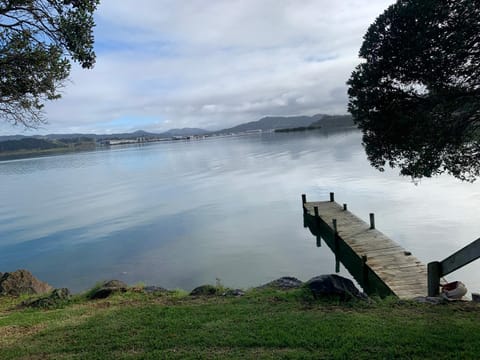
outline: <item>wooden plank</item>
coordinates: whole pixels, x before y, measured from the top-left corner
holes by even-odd
[[[353,249],[359,252],[363,252],[367,255],[373,256],[377,256],[382,254],[404,254],[404,250],[397,246],[389,244],[381,243],[361,243],[363,244],[349,242],[348,245]]]
[[[334,234],[332,220],[336,219],[337,237],[345,244],[361,259],[362,255],[367,257],[366,266],[376,274],[378,278],[398,296],[404,298],[427,295],[427,267],[399,245],[378,230],[370,228],[370,224],[360,219],[342,206],[333,201],[304,203],[304,210],[306,214],[314,215],[314,207],[317,207],[319,217]]]
[[[462,267],[479,258],[480,258],[480,238],[470,244],[441,261],[442,276],[446,275]]]

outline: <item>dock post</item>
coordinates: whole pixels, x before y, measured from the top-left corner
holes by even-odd
[[[346,211],[347,211],[347,204],[343,204],[343,210]]]
[[[370,229],[375,229],[375,218],[374,213],[371,213],[369,214],[370,218]]]
[[[339,250],[339,239],[337,225],[337,219],[332,219],[332,223],[334,232],[334,243],[335,263],[335,272],[338,273],[340,272],[340,263],[338,254]]]
[[[320,218],[319,213],[318,206],[314,206],[314,209],[315,223],[319,231],[320,225]],[[317,247],[321,247],[321,237],[322,236],[318,235],[316,237],[316,243]]]
[[[442,275],[441,263],[437,261],[432,262],[428,263],[427,271],[428,275],[428,296],[433,297],[438,296],[439,294],[440,282],[440,278]]]
[[[306,207],[305,209],[306,199],[306,194],[303,194],[301,195],[302,199],[302,203],[303,213],[306,214],[307,212]]]
[[[330,202],[334,202],[334,192],[330,192]]]
[[[362,286],[364,289],[364,291],[367,291],[366,288],[368,285],[368,274],[367,261],[367,257],[368,256],[364,255],[362,257]]]

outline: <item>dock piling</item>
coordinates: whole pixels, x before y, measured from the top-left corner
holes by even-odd
[[[347,204],[343,204],[343,210],[346,211],[347,211]]]
[[[371,213],[369,214],[370,218],[370,229],[375,229],[375,218],[374,213]]]
[[[437,261],[432,262],[428,263],[427,267],[428,277],[428,296],[434,297],[439,295],[440,282],[440,278],[442,275],[441,263]]]
[[[334,192],[330,192],[330,202],[334,202]]]
[[[321,220],[319,214],[318,206],[314,206],[314,214],[316,221],[318,227],[319,225]],[[321,236],[319,235],[317,235],[316,239],[316,243],[317,247],[321,247]]]
[[[365,287],[368,285],[368,272],[367,261],[367,257],[368,256],[364,255],[362,257],[362,287],[366,288]]]
[[[332,224],[334,232],[334,243],[335,263],[335,272],[338,273],[340,272],[339,250],[339,239],[337,225],[337,219],[332,219]]]

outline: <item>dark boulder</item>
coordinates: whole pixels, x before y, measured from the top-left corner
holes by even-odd
[[[337,297],[343,300],[348,300],[354,298],[363,299],[367,299],[368,297],[357,289],[351,280],[342,277],[334,274],[329,275],[323,275],[315,277],[309,280],[306,285],[312,292],[315,298],[326,297]]]
[[[268,288],[273,288],[277,289],[286,290],[300,288],[303,284],[303,282],[298,279],[294,277],[281,277],[281,278],[274,280],[259,287],[258,286],[259,289]]]
[[[88,298],[93,299],[103,299],[108,297],[114,293],[121,292],[126,292],[128,287],[127,283],[117,280],[112,280],[102,283],[100,286],[95,288],[88,294]]]
[[[37,294],[42,294],[49,293],[53,288],[48,284],[39,280],[32,275],[29,271],[23,269],[12,272],[3,273],[0,279],[0,295],[19,296],[23,294],[28,294],[32,295]]]
[[[209,296],[216,295],[217,293],[217,289],[215,286],[206,284],[208,285],[202,285],[192,290],[190,294],[192,296]]]
[[[69,289],[65,288],[61,288],[59,289],[55,289],[47,296],[35,299],[31,299],[24,301],[21,305],[22,307],[43,308],[49,308],[61,305],[63,303],[67,302],[70,298],[70,293]]]

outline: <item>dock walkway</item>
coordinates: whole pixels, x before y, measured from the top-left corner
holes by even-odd
[[[368,287],[372,277],[381,283],[381,288],[388,289],[382,292],[388,291],[402,299],[410,299],[420,296],[426,296],[428,292],[427,279],[427,267],[410,253],[375,228],[373,213],[370,217],[370,225],[365,222],[346,209],[346,205],[342,206],[333,200],[333,194],[331,194],[331,201],[317,202],[307,202],[303,196],[304,217],[306,225],[320,242],[322,237],[335,252],[351,253],[352,263],[357,263],[356,267],[360,269],[357,279],[364,288]]]

